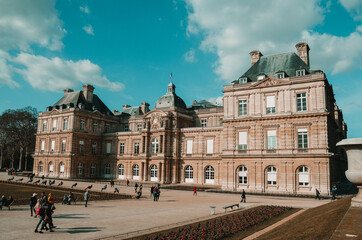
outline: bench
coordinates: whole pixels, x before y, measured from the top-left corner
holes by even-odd
[[[238,204],[234,204],[222,207],[225,211],[226,214],[226,210],[229,208],[233,209],[233,207],[235,207],[239,208],[239,204],[237,203]]]

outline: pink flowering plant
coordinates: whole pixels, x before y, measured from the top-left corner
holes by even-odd
[[[271,206],[262,206],[256,208],[244,211],[234,214],[220,217],[201,223],[188,225],[181,227],[174,231],[172,230],[164,234],[161,233],[148,235],[143,239],[152,240],[161,240],[178,239],[182,240],[191,239],[206,239],[211,240],[222,239],[256,225],[262,223],[291,209],[292,208],[287,207]]]

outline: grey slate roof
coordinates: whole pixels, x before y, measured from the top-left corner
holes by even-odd
[[[301,69],[306,69],[307,73],[309,71],[309,67],[297,54],[293,52],[284,53],[267,56],[263,56],[252,66],[240,77],[247,77],[249,82],[250,81],[254,82],[257,81],[257,76],[261,74],[265,74],[266,76],[275,77],[275,74],[279,72],[285,72],[286,77],[291,77],[296,76],[296,70]],[[238,79],[232,82],[237,84]]]
[[[220,106],[214,103],[210,102],[206,100],[202,100],[198,102],[192,104],[192,106],[189,106],[188,109],[201,109],[216,108],[221,107],[222,109],[222,106]]]
[[[186,105],[184,101],[175,93],[175,85],[171,82],[168,86],[168,92],[164,95],[158,99],[155,105],[155,108],[174,107],[172,106],[179,107],[185,109],[186,109]]]
[[[84,108],[82,108],[91,111],[97,110],[103,114],[114,115],[96,94],[93,94],[93,102],[89,102],[85,100],[83,93],[83,91],[77,91],[75,92],[70,92],[65,94],[58,102],[53,105],[53,107],[59,107],[63,105],[67,105],[69,107],[79,107],[79,103],[81,103]]]
[[[122,113],[122,115],[125,114],[132,116],[136,116],[143,115],[142,110],[141,112],[140,107],[129,107],[125,109]]]

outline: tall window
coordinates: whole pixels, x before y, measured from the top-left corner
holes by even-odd
[[[110,174],[111,170],[110,164],[108,163],[106,164],[105,165],[105,174],[108,174],[106,175]]]
[[[299,186],[309,186],[309,171],[308,167],[304,166],[300,167],[299,166],[298,173],[298,178]]]
[[[274,113],[275,113],[275,96],[267,96],[266,99],[266,112],[267,114]]]
[[[246,150],[247,148],[247,132],[239,132],[239,141],[238,150]]]
[[[139,176],[139,167],[137,164],[133,166],[133,176]]]
[[[214,168],[211,166],[207,166],[205,169],[205,177],[206,183],[213,183],[214,177]]]
[[[92,146],[92,154],[96,154],[97,152],[97,143],[93,143]]]
[[[120,148],[119,152],[120,154],[124,154],[125,150],[125,144],[124,143],[120,143]]]
[[[98,132],[98,124],[99,123],[95,122],[93,124],[93,132],[96,133]]]
[[[105,126],[105,132],[110,132],[110,126],[111,125],[107,124]]]
[[[276,149],[276,130],[268,130],[267,133],[267,149]]]
[[[130,125],[126,124],[124,126],[124,131],[129,131],[129,126]]]
[[[66,117],[63,121],[63,130],[67,130],[68,128],[68,120]]]
[[[241,99],[243,100],[239,100],[239,105],[238,114],[239,116],[243,116],[247,115],[247,100],[245,99]]]
[[[238,173],[238,183],[241,184],[246,184],[248,183],[247,179],[248,181],[247,176],[248,176],[247,167],[243,166],[241,166],[240,168],[239,166]]]
[[[45,120],[43,123],[43,132],[46,132],[47,124],[47,122]]]
[[[189,182],[191,181],[192,183],[193,179],[193,170],[192,166],[188,165],[190,166],[186,166],[185,171],[185,182]]]
[[[85,121],[86,120],[82,119],[80,121],[80,130],[85,130]]]
[[[83,165],[84,164],[80,163],[78,165],[78,174],[83,174]]]
[[[55,150],[55,140],[51,140],[51,152],[54,152]]]
[[[298,129],[298,147],[299,149],[303,149],[308,148],[308,133],[307,129]]]
[[[307,100],[306,93],[300,93],[296,95],[297,97],[297,109],[298,113],[300,111],[306,111],[307,109]]]
[[[267,184],[270,185],[276,185],[277,183],[277,169],[273,166],[271,166],[267,168]]]
[[[142,125],[140,124],[138,125],[137,126],[137,131],[141,131],[142,129]]]
[[[206,153],[209,154],[213,154],[213,139],[209,139],[206,141],[207,145],[207,149]]]
[[[152,181],[157,181],[158,173],[158,169],[156,165],[152,165],[150,171],[151,182]]]
[[[135,142],[134,145],[134,154],[139,154],[139,142]]]
[[[202,119],[201,122],[201,127],[206,127],[207,125],[207,120],[206,119]]]
[[[118,173],[120,179],[122,175],[123,177],[124,175],[124,165],[122,164],[121,163],[118,167]]]
[[[64,152],[66,151],[66,141],[64,138],[62,141],[61,151]]]
[[[96,175],[96,164],[91,164],[91,175]]]
[[[186,154],[192,154],[193,148],[193,140],[187,140],[186,143]]]
[[[43,139],[41,142],[41,152],[44,152],[45,148],[45,142]]]
[[[84,153],[84,141],[79,141],[79,151],[80,153]]]
[[[64,170],[65,166],[63,162],[61,162],[60,165],[60,174],[63,174],[64,172]]]
[[[49,172],[52,173],[53,173],[54,168],[53,167],[53,162],[50,162],[49,165]]]
[[[39,163],[39,172],[43,172],[43,163],[41,160]]]
[[[107,142],[106,145],[106,153],[109,154],[111,153],[111,142]]]
[[[155,139],[152,139],[151,146],[151,153],[158,153],[159,149],[159,143],[157,138],[153,138]]]
[[[53,121],[52,131],[56,131],[57,120],[55,118]]]

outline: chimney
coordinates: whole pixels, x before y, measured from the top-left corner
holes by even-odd
[[[251,64],[252,66],[264,55],[258,50],[254,50],[256,51],[253,51],[249,53],[251,57]]]
[[[295,47],[297,48],[297,55],[309,66],[310,66],[309,61],[309,51],[310,49],[307,43],[303,42],[299,42],[301,43],[297,43]]]
[[[67,93],[73,92],[73,89],[67,88],[65,89],[64,90],[64,95],[69,94]]]
[[[123,106],[123,113],[126,109],[127,108],[132,107],[130,105],[126,104],[124,105]]]
[[[145,114],[150,111],[149,108],[149,104],[146,102],[142,102],[141,105],[141,110],[143,113],[144,114]]]
[[[85,84],[84,86],[83,84],[83,94],[85,99],[89,102],[93,102],[93,94],[94,88],[93,86],[89,84]]]

